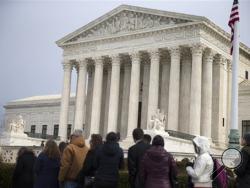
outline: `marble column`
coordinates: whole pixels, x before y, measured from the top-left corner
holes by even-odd
[[[191,53],[189,49],[184,49],[183,51],[181,65],[180,87],[180,102],[179,107],[180,105],[179,112],[179,131],[184,133],[188,133],[189,132],[189,128],[190,108],[190,92],[191,80],[191,76],[192,62]]]
[[[98,134],[99,132],[100,119],[101,105],[102,88],[103,72],[103,59],[101,58],[96,58],[95,60],[94,58],[95,64],[95,69],[94,82],[93,93],[92,106],[91,119],[90,134]]]
[[[169,94],[169,88],[170,70],[170,60],[169,56],[168,56],[161,60],[162,61],[162,65],[161,84],[161,100],[159,105],[162,112],[166,115],[167,115],[166,117],[168,117],[168,106]],[[165,125],[165,129],[167,129],[167,120],[166,118]]]
[[[63,62],[64,75],[63,84],[63,88],[61,100],[60,114],[59,129],[59,135],[60,139],[66,141],[67,139],[67,131],[68,119],[69,105],[71,86],[71,82],[72,64],[69,62]]]
[[[86,60],[80,60],[78,64],[78,69],[79,69],[77,86],[76,103],[74,126],[74,129],[83,129],[84,111],[84,107],[86,88],[86,82],[87,68],[87,64]]]
[[[171,48],[170,51],[171,60],[170,71],[169,93],[169,97],[168,114],[167,113],[168,119],[168,130],[178,131],[178,127],[179,109],[179,95],[180,75],[180,51],[179,47],[175,47],[177,48]]]
[[[121,117],[121,138],[123,139],[127,136],[128,118],[129,101],[130,89],[131,71],[131,65],[127,64],[125,64],[124,67],[124,77],[123,92],[122,102]]]
[[[120,59],[119,55],[115,56],[112,56],[112,67],[111,74],[110,97],[109,104],[108,123],[108,132],[117,132],[118,109],[119,97],[119,93],[120,75]]]
[[[85,122],[86,120],[84,134],[85,138],[88,138],[90,133],[91,119],[92,106],[93,92],[93,80],[95,72],[94,69],[94,65],[93,67],[90,63],[88,66],[88,71],[87,69],[88,73],[87,88],[87,92],[86,109],[86,115]]]
[[[203,59],[202,76],[202,85],[201,112],[201,135],[206,137],[211,138],[211,133],[212,113],[212,73],[213,55],[214,55],[211,49],[206,49],[204,55]]]
[[[108,66],[107,69],[106,87],[105,90],[105,103],[104,110],[105,108],[104,115],[104,120],[103,135],[105,137],[107,133],[108,129],[108,121],[109,105],[110,95],[111,89],[110,91],[111,79],[111,66]]]
[[[225,61],[224,61],[222,56],[220,55],[216,55],[214,61],[213,69],[213,73],[212,100],[212,136],[213,142],[218,143],[223,136],[223,104],[225,99],[223,98],[224,94],[224,66]]]
[[[203,49],[202,46],[198,45],[191,47],[192,57],[192,66],[191,81],[191,85],[190,104],[190,118],[189,129],[190,127],[189,133],[193,135],[200,135],[200,129],[201,109],[201,90],[202,70],[202,53]]]
[[[127,137],[133,136],[132,135],[132,133],[135,128],[137,128],[138,118],[139,97],[140,81],[140,59],[139,52],[135,52],[135,53],[130,54],[132,66],[131,71],[131,77],[130,88],[129,101],[128,120]]]
[[[145,61],[143,65],[143,80],[142,97],[142,104],[141,121],[141,128],[143,129],[147,129],[147,123],[148,107],[148,101],[149,89],[149,85],[150,69],[150,63],[151,62]]]
[[[149,88],[148,93],[149,91],[148,100],[148,106],[147,123],[147,127],[150,123],[150,121],[152,117],[156,112],[158,108],[159,89],[159,75],[160,59],[158,50],[153,50],[149,52],[151,62],[150,67],[150,73],[149,84]]]

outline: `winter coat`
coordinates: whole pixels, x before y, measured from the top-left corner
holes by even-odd
[[[202,136],[198,136],[193,139],[194,144],[200,149],[200,151],[197,157],[194,162],[194,166],[192,167],[190,167],[190,166],[186,168],[187,170],[188,175],[192,177],[192,182],[194,183],[194,187],[212,187],[212,183],[211,176],[213,172],[213,166],[214,166],[212,158],[209,153],[210,145],[209,147],[209,142],[207,138]]]
[[[36,157],[35,156],[33,152],[29,151],[25,151],[22,155],[18,157],[16,165],[13,173],[12,182],[12,187],[15,188],[33,188],[34,179],[33,170]]]
[[[96,152],[96,156],[94,162],[94,168],[96,168],[95,181],[98,182],[104,182],[102,183],[109,182],[114,182],[114,183],[118,182],[119,174],[119,169],[123,168],[124,164],[124,159],[123,150],[120,148],[118,143],[114,142],[107,142],[98,148]]]
[[[60,167],[60,160],[59,158],[55,159],[50,159],[46,154],[42,152],[38,157],[35,163],[34,169],[35,175],[36,176],[35,181],[34,188],[59,188],[58,176]]]
[[[155,187],[160,188],[172,188],[171,177],[174,177],[176,180],[177,172],[177,167],[172,155],[166,151],[163,147],[159,146],[152,146],[151,148],[147,150],[141,162],[140,176],[144,181],[144,185],[143,187],[147,188],[151,188]]]
[[[87,153],[88,152],[88,148],[85,144],[84,138],[81,136],[76,138],[64,149],[61,161],[61,165],[59,173],[59,180],[60,182],[69,181],[75,181],[79,172],[81,169]]]
[[[139,173],[140,165],[139,167],[142,157],[143,157],[146,150],[150,148],[150,145],[146,143],[141,140],[142,141],[139,141],[134,145],[129,148],[128,153],[128,163],[129,179],[130,187],[133,188],[143,188],[142,184],[141,186],[141,181],[139,177]]]
[[[241,165],[237,168],[235,169],[235,173],[237,176],[236,181],[237,187],[242,188],[249,188],[250,186],[250,146],[244,146],[241,151],[242,157],[242,161]]]
[[[84,185],[85,176],[95,177],[93,176],[95,176],[95,172],[96,170],[94,166],[94,160],[96,156],[96,154],[97,148],[89,150],[87,154],[81,170],[80,171],[77,178],[79,183],[82,185]]]

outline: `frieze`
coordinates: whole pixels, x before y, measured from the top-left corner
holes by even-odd
[[[121,12],[112,17],[105,21],[87,30],[81,34],[75,37],[68,41],[70,44],[70,42],[81,41],[81,39],[84,39],[94,37],[103,36],[121,33],[128,33],[128,32],[140,30],[154,28],[161,26],[170,26],[182,23],[190,22],[187,20],[183,19],[179,19],[162,16],[155,15],[125,10]]]

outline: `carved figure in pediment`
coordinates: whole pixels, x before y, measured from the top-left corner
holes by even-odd
[[[121,23],[121,29],[120,27],[121,31],[126,31],[127,30],[127,26],[129,22],[129,19],[126,12],[123,12],[121,18],[120,17]]]
[[[136,18],[134,14],[132,13],[131,13],[128,15],[129,19],[128,26],[128,30],[135,30]]]

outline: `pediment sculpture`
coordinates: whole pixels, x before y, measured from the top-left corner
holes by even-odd
[[[175,24],[189,22],[186,20],[178,19],[162,16],[143,13],[136,12],[132,11],[126,11],[126,10],[119,13],[89,29],[68,41],[68,42],[72,42],[80,40],[84,38],[103,36],[113,34],[122,33],[126,33],[126,32],[139,30],[152,28],[157,27],[164,25],[173,25]]]

